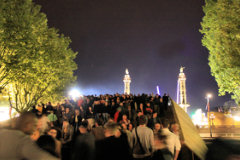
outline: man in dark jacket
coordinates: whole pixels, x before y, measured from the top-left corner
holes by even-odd
[[[124,134],[120,132],[119,128],[120,128],[118,124],[114,122],[107,122],[104,127],[105,127],[105,136],[106,138],[102,140],[96,142],[96,154],[97,160],[103,160],[101,159],[108,160],[129,160],[131,159],[130,148],[128,142],[127,136]]]

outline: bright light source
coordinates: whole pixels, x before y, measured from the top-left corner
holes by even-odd
[[[9,119],[10,119],[9,112],[9,107],[0,107],[0,121],[5,121]]]
[[[155,87],[157,88],[157,94],[160,95],[160,91],[159,86]]]
[[[70,91],[69,94],[72,98],[76,98],[81,96],[80,91],[76,89],[74,89]]]
[[[212,95],[211,94],[207,94],[207,98],[212,98]]]
[[[195,125],[199,125],[200,126],[209,124],[208,123],[208,121],[205,115],[206,114],[202,112],[202,109],[197,109],[196,111],[192,116],[192,120]]]
[[[233,119],[236,121],[240,121],[240,117],[238,116],[233,116]]]

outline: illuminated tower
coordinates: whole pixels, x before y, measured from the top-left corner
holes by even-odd
[[[177,91],[177,104],[179,104],[179,106],[185,110],[186,113],[187,111],[187,107],[191,106],[187,103],[186,87],[186,77],[183,71],[183,69],[186,67],[182,67],[181,66],[180,71],[178,78]]]
[[[131,80],[128,69],[125,70],[125,75],[123,80],[124,84],[124,94],[130,94],[130,86]]]

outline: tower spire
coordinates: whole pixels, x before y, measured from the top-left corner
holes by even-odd
[[[130,94],[130,86],[131,80],[128,69],[126,67],[125,73],[124,80],[123,78],[124,86],[124,94]]]
[[[180,67],[180,72],[178,78],[177,93],[177,102],[181,108],[183,108],[187,113],[187,107],[191,106],[187,103],[186,87],[186,77],[183,71],[185,67]]]

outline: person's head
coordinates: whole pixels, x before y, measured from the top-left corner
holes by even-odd
[[[90,106],[88,107],[89,111],[92,111],[92,107]]]
[[[65,111],[65,109],[63,105],[59,106],[61,107],[61,111]]]
[[[90,103],[90,100],[87,96],[86,100],[87,104]]]
[[[118,112],[121,112],[122,110],[121,106],[120,108],[119,106],[117,109]]]
[[[67,106],[65,110],[67,114],[68,113],[70,112],[70,108],[68,107]]]
[[[101,126],[105,123],[104,122],[102,118],[98,118],[95,122],[95,126],[98,127],[96,126]]]
[[[111,103],[113,103],[110,105],[114,106],[115,104],[114,100],[113,98]]]
[[[79,109],[75,109],[74,112],[75,110],[75,115],[78,115],[76,116],[80,115],[80,113]]]
[[[137,116],[139,117],[143,115],[143,113],[139,110],[138,109]]]
[[[64,120],[63,123],[63,127],[68,127],[69,125],[69,124],[68,120]]]
[[[118,135],[120,131],[119,130],[119,125],[117,123],[110,121],[111,122],[107,122],[104,126],[105,130],[105,135],[106,137],[113,136],[117,136]]]
[[[127,130],[127,125],[125,123],[121,123],[121,126],[123,130]]]
[[[146,125],[147,123],[147,117],[145,115],[141,115],[139,118],[139,125]]]
[[[40,130],[41,133],[44,133],[49,127],[49,122],[50,122],[47,116],[45,115],[43,115],[38,118],[37,129]]]
[[[161,104],[163,102],[163,98],[161,96],[160,100]]]
[[[82,122],[80,126],[79,125],[79,130],[81,134],[87,133],[88,131],[88,122],[89,121],[86,120],[82,121]]]
[[[122,120],[127,120],[127,115],[125,114],[122,115]]]
[[[147,102],[146,105],[148,107],[152,106],[151,105],[150,102]]]
[[[168,128],[169,126],[169,121],[167,119],[163,119],[165,120],[162,120],[162,124],[163,128]]]
[[[65,133],[69,133],[70,131],[70,125],[68,121],[66,120],[64,120],[63,123],[62,128],[62,132]]]
[[[134,126],[130,123],[129,122],[128,129],[130,131],[132,131],[133,127]]]
[[[52,127],[48,132],[48,135],[52,136],[53,138],[57,138],[58,133],[57,129]]]
[[[173,125],[172,123],[170,128],[173,133],[174,131],[174,133],[179,131],[179,125],[177,123],[173,123]]]
[[[158,131],[162,128],[161,127],[160,123],[155,123],[154,125],[154,129],[157,131]]]
[[[55,140],[49,135],[44,135],[40,136],[38,140],[36,142],[39,147],[53,155],[56,156],[55,149],[56,143],[55,145]]]
[[[21,114],[18,118],[16,122],[16,129],[20,130],[26,134],[29,135],[33,134],[36,129],[37,129],[37,125],[38,121],[36,115],[31,112],[25,112]]]

